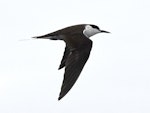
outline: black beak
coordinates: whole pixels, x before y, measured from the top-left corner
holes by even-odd
[[[109,32],[104,30],[100,30],[102,34],[103,33],[111,33]]]

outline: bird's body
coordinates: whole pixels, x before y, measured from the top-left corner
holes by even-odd
[[[66,44],[66,45],[63,57],[60,64],[59,69],[65,67],[65,72],[60,94],[58,100],[59,98],[59,100],[65,96],[72,87],[78,78],[85,64],[89,57],[92,46],[92,41],[88,38],[98,33],[105,32],[105,33],[109,33],[109,32],[102,30],[99,29],[96,25],[86,24],[81,24],[79,25],[71,26],[48,34],[42,36],[34,37],[35,38],[41,38],[55,40],[63,40]]]

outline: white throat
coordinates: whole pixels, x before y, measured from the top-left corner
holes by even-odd
[[[84,31],[83,29],[83,34],[88,38],[98,33],[100,33],[100,30],[97,29],[92,27],[93,26],[87,25],[86,24]]]

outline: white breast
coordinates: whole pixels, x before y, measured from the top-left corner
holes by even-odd
[[[84,31],[83,29],[83,34],[88,38],[98,33],[99,33],[101,32],[97,29],[92,27],[93,26],[87,25],[86,24]]]

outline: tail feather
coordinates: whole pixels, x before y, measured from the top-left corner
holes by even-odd
[[[58,40],[63,40],[63,36],[53,36],[49,34],[45,34],[47,35],[37,36],[31,38],[41,39],[45,39]]]

